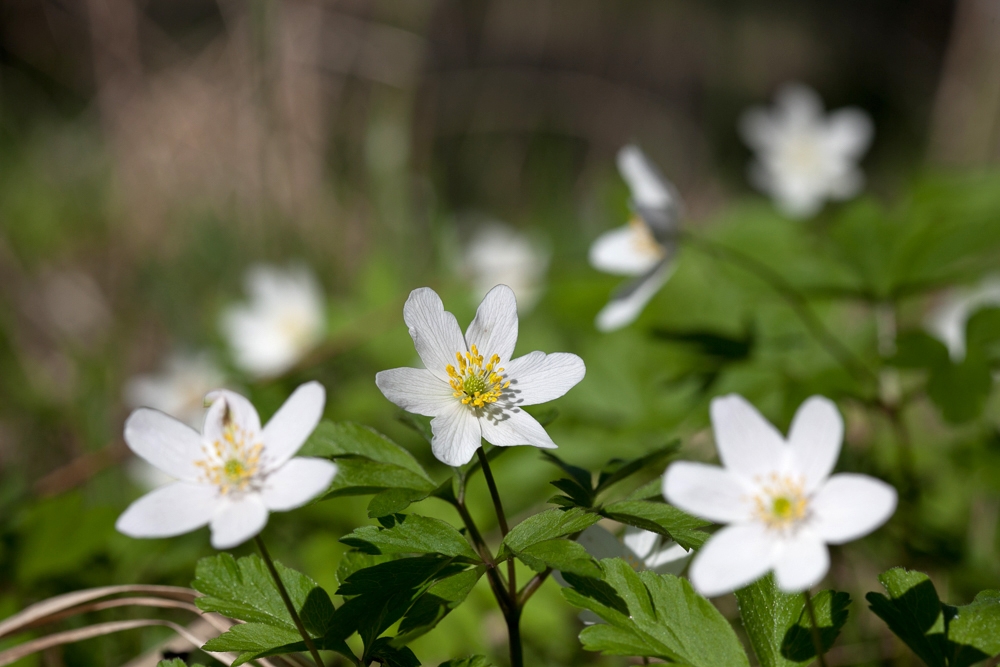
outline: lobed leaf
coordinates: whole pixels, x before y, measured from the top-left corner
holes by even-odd
[[[480,562],[479,558],[467,540],[460,532],[445,521],[414,514],[408,515],[396,515],[397,519],[391,527],[362,526],[340,539],[341,542],[369,554],[412,554],[417,553],[436,554],[465,559],[471,562]]]
[[[606,505],[599,510],[602,515],[613,520],[657,533],[673,540],[688,550],[698,548],[708,539],[709,534],[699,529],[711,523],[692,516],[675,507],[664,503],[641,500],[627,500]]]
[[[572,573],[583,577],[598,578],[602,577],[602,571],[595,560],[582,545],[572,540],[557,538],[536,543],[515,554],[520,560],[537,572],[550,568],[566,573]]]
[[[596,523],[601,517],[597,514],[581,508],[572,508],[567,510],[559,509],[550,509],[529,517],[513,528],[504,539],[497,558],[507,558],[513,553],[522,552],[531,545],[579,532]]]

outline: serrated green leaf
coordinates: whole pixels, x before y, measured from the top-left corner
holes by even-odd
[[[879,575],[879,580],[887,592],[889,597],[872,591],[865,596],[872,611],[881,618],[897,636],[907,644],[928,667],[948,667],[945,658],[947,654],[944,613],[942,606],[932,582],[925,574],[900,568],[894,568]]]
[[[428,497],[429,492],[408,488],[389,488],[375,495],[368,504],[368,518],[376,518],[401,512],[413,503]]]
[[[322,498],[329,499],[343,496],[375,494],[391,488],[402,488],[429,493],[434,490],[435,485],[420,475],[400,466],[372,461],[363,457],[337,458],[338,470],[330,489]]]
[[[655,498],[663,498],[662,494],[663,482],[661,477],[657,477],[644,484],[630,493],[625,500],[647,500]]]
[[[628,500],[609,504],[599,510],[602,515],[613,520],[654,532],[669,538],[689,550],[698,548],[708,539],[709,534],[699,529],[711,523],[692,516],[672,506],[663,503],[638,500]]]
[[[519,559],[538,573],[548,567],[566,573],[570,573],[585,577],[598,578],[602,577],[602,571],[594,559],[583,546],[576,542],[561,538],[539,542],[531,545],[516,554]]]
[[[678,451],[680,444],[680,440],[674,440],[668,444],[641,457],[628,461],[617,459],[612,460],[601,472],[595,489],[598,493],[640,471],[655,468],[662,470],[661,464]]]
[[[486,657],[480,655],[476,655],[465,658],[449,660],[449,661],[440,664],[439,667],[495,667]]]
[[[417,553],[438,554],[465,559],[471,562],[476,562],[480,560],[466,538],[447,522],[414,514],[396,516],[401,517],[391,528],[382,528],[375,526],[362,526],[339,540],[343,543],[368,553],[377,554],[412,554]]]
[[[566,536],[583,530],[597,522],[601,517],[597,514],[578,507],[567,510],[550,509],[529,517],[514,527],[502,542],[498,558],[506,558],[513,552],[521,552],[531,545],[544,541]]]
[[[741,617],[755,653],[762,667],[790,667],[809,664],[815,659],[815,649],[812,639],[811,624],[802,594],[785,594],[777,587],[770,573],[753,584],[736,591]],[[847,620],[850,597],[847,593],[823,591],[813,597],[813,606],[816,613],[821,642],[826,652],[832,646]]]
[[[201,610],[215,612],[239,620],[262,623],[293,631],[297,630],[264,563],[256,554],[235,560],[230,554],[220,554],[214,557],[203,558],[198,562],[193,587],[204,595],[195,601]],[[307,576],[276,562],[275,566],[304,625],[310,633],[317,636],[326,633],[334,613],[333,605],[327,592]]]
[[[1000,654],[1000,591],[988,590],[979,593],[971,604],[953,608],[948,625],[948,639],[951,644],[950,667],[965,667]]]
[[[564,461],[559,457],[548,451],[542,450],[541,454],[547,461],[557,466],[569,475],[569,480],[584,493],[592,500],[594,493],[591,473],[587,470]]]
[[[592,507],[594,500],[594,496],[592,491],[579,485],[577,481],[567,478],[561,478],[549,483],[564,492],[568,500],[570,500],[569,506],[577,506],[587,508]]]
[[[584,629],[579,636],[585,648],[610,654],[655,657],[695,667],[749,667],[749,662],[731,626],[710,602],[697,594],[686,580],[669,575],[662,575],[647,571],[638,574],[621,558],[601,560],[605,584],[614,590],[626,608],[625,612],[605,604],[585,589],[579,589],[570,577],[565,578],[574,588],[563,589],[563,594],[570,603],[592,611],[608,623],[612,630],[595,625]]]
[[[486,569],[484,564],[440,580],[429,587],[408,609],[400,623],[397,635],[392,641],[393,646],[402,646],[425,634],[431,630],[449,613],[464,601]]]
[[[208,641],[202,648],[207,651],[220,652],[251,652],[258,654],[268,650],[293,644],[303,641],[301,635],[296,631],[265,623],[250,622],[235,625],[223,634]]]

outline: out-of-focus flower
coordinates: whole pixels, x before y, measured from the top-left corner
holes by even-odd
[[[611,331],[626,326],[635,320],[645,306],[672,274],[676,245],[675,235],[680,217],[680,200],[673,186],[663,177],[637,146],[629,145],[619,151],[617,159],[619,171],[630,188],[633,217],[628,224],[604,233],[590,247],[589,260],[594,268],[612,274],[637,277],[617,289],[609,302],[597,315],[596,326],[600,331]]]
[[[208,353],[175,352],[167,359],[161,372],[135,376],[128,381],[124,390],[126,404],[132,408],[146,407],[159,410],[182,421],[193,428],[201,428],[205,414],[204,397],[212,390],[224,384],[225,375]]]
[[[960,361],[966,357],[966,325],[970,317],[976,310],[986,307],[1000,307],[1000,276],[990,276],[973,289],[953,293],[930,312],[924,325],[930,333],[939,339],[947,346],[953,360]]]
[[[549,252],[537,242],[528,236],[503,223],[493,222],[478,229],[466,246],[461,269],[472,285],[477,301],[481,300],[495,285],[505,284],[513,290],[517,298],[518,311],[523,314],[530,311],[541,297],[549,261]]]
[[[459,466],[469,462],[484,439],[496,446],[532,445],[543,448],[557,447],[542,426],[521,408],[557,399],[579,382],[585,374],[584,362],[575,354],[533,352],[512,360],[518,332],[518,320],[515,295],[509,287],[499,284],[485,296],[464,336],[453,314],[444,310],[440,297],[430,287],[413,290],[404,307],[404,320],[425,368],[399,368],[378,372],[375,383],[386,397],[404,410],[432,417],[432,450],[436,458],[448,465]]]
[[[322,340],[325,332],[325,304],[321,288],[314,275],[304,266],[292,267],[284,270],[269,266],[258,265],[249,270],[246,277],[246,288],[250,299],[248,303],[232,306],[223,313],[221,323],[222,330],[233,352],[234,361],[239,368],[255,377],[267,377],[282,373],[295,365]]]
[[[693,586],[706,597],[725,594],[754,581],[773,569],[778,587],[788,593],[800,592],[818,583],[830,568],[827,544],[843,544],[868,534],[888,520],[896,509],[897,495],[893,487],[872,477],[856,474],[830,475],[837,460],[843,436],[843,421],[835,405],[825,397],[810,397],[794,416],[787,441],[752,405],[736,394],[712,400],[711,417],[722,467],[690,462],[674,462],[665,473],[663,491],[669,503],[707,520],[730,525],[715,533],[696,555],[689,572]]]
[[[800,84],[787,84],[778,91],[774,109],[755,107],[745,111],[740,121],[742,139],[756,152],[756,161],[751,164],[749,173],[752,184],[771,197],[782,212],[792,218],[807,218],[816,214],[826,200],[845,200],[857,194],[864,185],[864,174],[856,165],[870,144],[873,134],[873,126],[869,116],[859,108],[844,108],[825,115],[821,99],[812,89]]]
[[[215,391],[206,398],[211,402],[202,434],[162,412],[146,408],[133,411],[125,425],[125,440],[132,451],[163,472],[179,480],[155,490],[135,501],[119,518],[115,528],[128,536],[140,538],[167,537],[183,534],[210,524],[212,545],[218,549],[231,548],[258,534],[266,524],[269,511],[286,511],[303,505],[326,489],[336,474],[337,466],[327,460],[294,456],[321,419],[325,396],[324,388],[314,381],[300,386],[262,429],[257,412],[246,398],[226,390]]]

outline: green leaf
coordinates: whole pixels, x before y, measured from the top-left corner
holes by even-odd
[[[660,466],[669,458],[679,450],[680,440],[675,440],[654,451],[639,458],[629,461],[614,459],[608,463],[599,475],[596,492],[600,492],[640,471],[656,468],[663,470]]]
[[[190,666],[182,660],[178,658],[174,658],[170,660],[162,660],[158,662],[156,667],[204,667],[200,663],[196,663]]]
[[[687,581],[670,575],[661,575],[648,571],[637,574],[623,559],[615,558],[600,561],[605,583],[614,590],[625,606],[625,610],[609,606],[589,591],[577,587],[575,578],[567,577],[573,588],[563,589],[563,595],[571,604],[593,611],[608,624],[588,626],[579,635],[585,649],[612,655],[656,657],[694,667],[749,667],[749,662],[731,626],[709,601],[695,593]]]
[[[430,424],[431,418],[423,415],[419,415],[403,411],[400,411],[397,418],[400,422],[414,430],[419,434],[430,444],[433,439],[433,433]]]
[[[948,638],[952,645],[951,651],[952,657],[950,663],[952,667],[966,667],[1000,653],[1000,590],[981,591],[970,605],[953,608],[948,625]]]
[[[364,663],[377,662],[385,667],[420,667],[421,663],[410,649],[406,647],[397,647],[391,644],[389,638],[380,638],[373,643],[365,653]]]
[[[581,508],[572,508],[568,510],[550,509],[529,517],[513,528],[504,539],[497,558],[506,558],[512,553],[522,552],[531,545],[544,541],[562,537],[582,531],[600,519],[599,515]]]
[[[548,451],[542,450],[541,454],[549,462],[557,466],[569,475],[569,478],[558,480],[552,484],[566,493],[571,498],[578,502],[581,506],[588,507],[592,506],[596,495],[593,487],[591,473],[586,469],[570,464]]]
[[[569,572],[584,577],[598,578],[602,577],[602,571],[594,559],[583,546],[576,542],[565,539],[559,538],[533,544],[515,554],[519,559],[537,572],[541,572],[548,567],[565,573]]]
[[[897,338],[895,354],[889,362],[893,365],[900,368],[921,369],[933,369],[949,363],[949,353],[947,348],[942,342],[922,331],[913,331],[902,334]]]
[[[414,514],[398,515],[394,525],[388,528],[382,528],[375,526],[362,526],[339,540],[343,543],[371,554],[412,554],[417,553],[438,554],[466,559],[471,562],[479,562],[480,560],[466,538],[447,522]]]
[[[429,587],[411,606],[406,612],[399,626],[398,633],[392,641],[393,646],[402,646],[425,634],[431,630],[449,613],[464,601],[486,569],[485,564],[440,580]]]
[[[439,667],[495,667],[486,657],[480,655],[476,655],[465,658],[449,660],[449,661],[440,664]]]
[[[940,410],[944,419],[953,424],[961,424],[977,418],[982,414],[993,385],[992,375],[989,365],[973,350],[968,350],[965,358],[957,364],[949,363],[932,370],[928,379],[927,394]]]
[[[784,594],[775,584],[773,576],[769,574],[753,584],[736,591],[742,621],[758,659],[762,667],[790,667],[809,664],[816,656],[812,636],[811,625],[803,594]],[[812,598],[824,654],[831,648],[848,617],[849,595],[841,592],[823,591]]]
[[[657,533],[673,540],[686,549],[697,549],[708,539],[709,534],[699,529],[711,523],[692,516],[674,507],[664,503],[638,500],[629,500],[609,504],[599,510],[602,515],[613,520]]]
[[[219,613],[234,619],[265,624],[296,633],[296,628],[264,563],[256,554],[235,560],[230,554],[220,554],[214,557],[204,558],[198,562],[193,587],[204,595],[195,601],[200,609]],[[315,637],[326,633],[335,611],[328,593],[308,577],[277,562],[275,566],[306,629]]]
[[[411,504],[427,497],[428,493],[420,490],[405,488],[389,488],[375,495],[371,500],[368,506],[368,518],[376,518],[398,513],[403,511]]]
[[[626,500],[642,500],[659,499],[663,497],[662,493],[663,485],[662,477],[656,477],[633,491],[626,497]]]
[[[1000,308],[995,307],[981,308],[968,319],[966,326],[966,349],[974,350],[991,360],[996,361],[1000,356]]]
[[[881,618],[897,636],[912,649],[928,667],[948,667],[945,658],[947,654],[944,611],[932,582],[924,573],[895,568],[880,574],[879,579],[889,596],[871,592],[865,595],[872,611]]]

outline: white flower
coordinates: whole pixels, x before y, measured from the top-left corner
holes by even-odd
[[[379,372],[375,382],[385,396],[404,410],[432,417],[432,451],[439,460],[451,466],[458,466],[469,462],[484,439],[496,446],[532,445],[543,448],[557,447],[542,426],[521,407],[557,399],[579,382],[585,374],[584,362],[577,356],[569,353],[547,354],[537,351],[512,360],[518,332],[517,308],[513,291],[505,285],[498,285],[485,296],[464,336],[454,315],[444,310],[440,297],[430,287],[413,290],[404,307],[404,319],[425,369],[400,368]]]
[[[711,415],[719,455],[724,467],[688,462],[673,463],[664,476],[664,496],[674,505],[704,519],[729,525],[714,534],[695,557],[688,575],[696,589],[705,596],[717,596],[749,584],[773,569],[778,587],[789,593],[805,590],[819,582],[830,568],[827,544],[843,544],[868,534],[884,523],[896,509],[896,490],[882,481],[861,474],[830,475],[838,457],[843,434],[843,421],[833,402],[818,396],[808,399],[795,414],[787,440],[742,397],[733,394],[712,400]]]
[[[325,389],[315,381],[300,386],[262,429],[257,412],[246,398],[226,390],[219,390],[206,397],[211,403],[202,434],[161,412],[145,408],[134,411],[125,423],[125,440],[133,452],[178,481],[155,490],[135,501],[119,518],[115,527],[122,533],[136,538],[170,537],[210,525],[212,545],[218,549],[232,548],[261,532],[267,521],[269,511],[286,511],[303,505],[327,489],[338,468],[328,460],[293,457],[320,421],[325,400]]]
[[[479,228],[466,247],[462,263],[462,273],[468,277],[472,284],[476,299],[480,300],[497,284],[507,284],[515,292],[519,313],[530,312],[540,298],[549,261],[549,252],[528,236],[502,223],[494,222]]]
[[[135,376],[127,382],[124,392],[126,404],[131,408],[145,407],[154,408],[174,417],[195,428],[199,428],[203,424],[205,413],[204,397],[212,390],[225,382],[225,375],[208,354],[174,353],[166,361],[162,372]]]
[[[626,326],[635,320],[645,306],[672,274],[676,245],[675,235],[680,215],[680,200],[672,185],[663,178],[638,147],[630,144],[619,151],[617,159],[619,171],[630,188],[633,217],[628,224],[605,233],[596,239],[590,248],[589,261],[594,268],[612,274],[638,277],[619,288],[610,301],[597,315],[596,326],[600,331],[610,331]]]
[[[1000,307],[1000,276],[991,276],[985,280],[976,288],[952,294],[942,302],[930,313],[926,322],[927,329],[947,346],[953,360],[957,362],[965,359],[966,349],[966,325],[971,315],[976,311],[985,307]]]
[[[745,112],[739,124],[743,139],[756,153],[757,161],[750,166],[750,179],[754,186],[774,199],[777,206],[789,217],[806,218],[816,214],[827,199],[844,200],[856,195],[864,185],[864,175],[856,164],[872,142],[873,128],[870,118],[863,110],[848,107],[825,116],[821,99],[813,90],[800,84],[787,84],[778,91],[776,107],[772,110],[756,107]]]
[[[282,270],[274,267],[259,265],[247,271],[246,286],[251,301],[247,304],[232,306],[223,313],[221,321],[222,331],[233,351],[234,361],[239,368],[256,377],[265,377],[280,374],[296,364],[322,340],[325,332],[325,306],[321,288],[314,275],[304,265]]]

